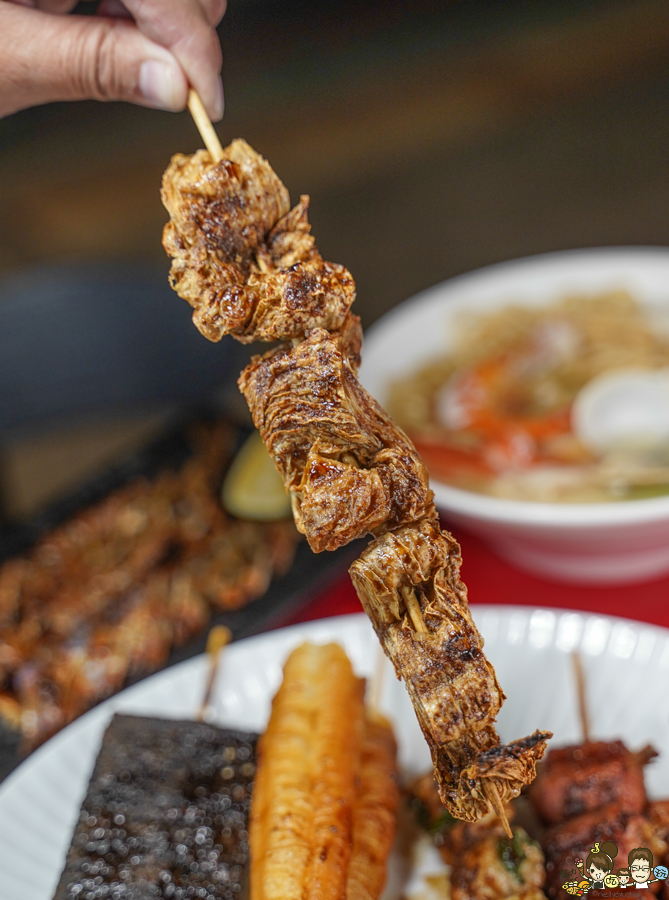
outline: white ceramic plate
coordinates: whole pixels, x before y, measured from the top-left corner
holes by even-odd
[[[508,699],[499,718],[500,734],[506,740],[523,736],[537,728],[554,730],[557,743],[580,740],[570,654],[576,648],[582,653],[590,701],[593,734],[599,737],[624,737],[634,749],[651,742],[661,751],[669,745],[669,696],[665,687],[669,673],[669,630],[601,616],[536,609],[475,606],[473,611]],[[162,672],[125,691],[91,711],[39,749],[6,780],[0,789],[0,900],[50,900],[58,880],[74,826],[105,727],[115,711],[179,718],[193,716],[199,706],[206,672],[205,657],[199,657]],[[320,642],[337,641],[345,647],[359,675],[371,675],[378,658],[378,644],[366,616],[354,615],[295,626],[240,642],[225,651],[212,704],[212,722],[259,731],[267,721],[271,699],[281,681],[281,667],[290,650],[305,640]],[[426,770],[430,758],[403,686],[392,676],[389,663],[383,689],[383,706],[393,720],[400,747],[400,762],[405,775]],[[646,781],[653,796],[669,795],[669,751],[650,767]],[[396,886],[392,885],[388,896],[397,896]]]

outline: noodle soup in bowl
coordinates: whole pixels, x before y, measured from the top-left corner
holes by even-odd
[[[553,397],[563,386],[573,384],[574,395],[610,364],[613,370],[641,369],[669,374],[669,248],[614,248],[554,253],[496,265],[444,282],[399,305],[375,324],[366,335],[360,378],[363,384],[411,435],[427,459],[437,506],[447,519],[485,538],[499,554],[520,567],[555,580],[599,584],[641,581],[669,573],[669,452],[641,485],[618,483],[610,459],[602,463],[572,435],[573,406]],[[499,360],[511,360],[521,385],[535,377],[531,352],[518,361],[508,350],[513,332],[539,334],[537,359],[542,360],[543,331],[547,339],[543,360],[552,353],[573,361],[554,379],[544,379],[535,392],[546,392],[548,413],[533,417],[526,443],[522,427],[507,446],[491,442],[482,456],[501,480],[486,486],[468,462],[479,459],[466,446],[472,434],[462,431],[464,472],[471,471],[471,482],[435,478],[434,449],[439,440],[415,424],[426,409],[454,430],[467,398],[480,398],[483,383],[499,383]],[[570,309],[583,319],[593,338],[587,347],[574,346],[569,326]],[[524,469],[523,456],[533,446],[547,447],[556,460]],[[451,360],[465,358],[470,350],[473,356],[464,380],[462,370],[450,371]],[[481,427],[493,434],[497,419],[486,408]],[[500,452],[516,456],[508,471],[499,460]],[[432,382],[424,396],[420,391],[421,369]],[[664,478],[663,465],[667,473],[665,486],[651,483]],[[490,355],[479,346],[489,342]]]

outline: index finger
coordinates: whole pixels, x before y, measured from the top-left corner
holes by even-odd
[[[214,26],[221,18],[225,10],[225,0],[132,0],[124,0],[124,4],[133,16],[141,32],[148,38],[170,50],[184,70],[190,84],[199,94],[210,117],[216,122],[222,117],[224,104],[222,83],[220,73],[222,61],[221,48]]]

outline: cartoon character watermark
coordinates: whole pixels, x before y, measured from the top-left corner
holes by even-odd
[[[669,879],[669,869],[661,864],[653,868],[653,853],[647,848],[642,847],[633,849],[628,855],[628,867],[624,867],[613,873],[613,862],[618,852],[617,845],[611,841],[606,841],[601,844],[596,842],[588,855],[584,866],[582,858],[574,860],[579,873],[574,870],[568,873],[564,870],[561,874],[565,879],[562,885],[567,894],[581,896],[591,890],[621,888],[647,889],[651,883]]]
[[[605,881],[613,869],[613,859],[617,856],[618,850],[617,845],[609,840],[601,844],[595,843],[587,858],[584,872],[582,860],[577,859],[576,864],[585,879],[591,883],[589,889],[604,889]],[[617,878],[615,884],[607,884],[607,888],[617,886]]]
[[[647,889],[649,885],[657,881],[666,880],[669,875],[669,870],[664,866],[657,866],[653,869],[653,853],[647,848],[636,848],[629,853],[629,869],[632,880],[636,889]]]
[[[626,888],[629,886],[631,879],[629,868],[620,868],[616,873],[621,888]]]

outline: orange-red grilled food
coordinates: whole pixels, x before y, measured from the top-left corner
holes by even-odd
[[[290,521],[266,523],[229,518],[218,500],[222,473],[231,450],[232,430],[222,425],[203,427],[193,436],[196,451],[178,471],[166,471],[151,481],[141,479],[118,490],[48,534],[24,557],[12,559],[0,567],[0,717],[22,732],[26,748],[35,746],[99,701],[122,687],[127,677],[154,671],[164,663],[172,646],[182,644],[207,625],[213,610],[235,609],[265,592],[273,576],[286,570],[292,561],[297,537]]]
[[[336,644],[321,646],[304,644],[292,652],[285,666],[282,686],[274,699],[269,725],[259,744],[259,762],[252,803],[250,832],[251,860],[251,900],[377,900],[386,878],[386,865],[394,837],[398,791],[396,781],[396,749],[391,730],[385,720],[367,718],[363,704],[364,682],[356,678],[344,650]]]

